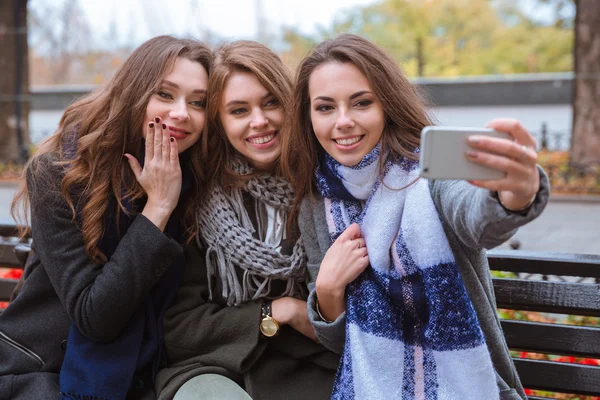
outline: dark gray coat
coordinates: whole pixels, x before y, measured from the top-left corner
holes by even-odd
[[[262,300],[249,301],[238,306],[228,306],[222,296],[214,295],[214,300],[209,300],[209,283],[206,261],[206,252],[194,242],[186,247],[184,277],[176,297],[164,320],[165,344],[169,367],[160,371],[157,377],[156,386],[159,400],[170,400],[180,387],[190,379],[198,375],[209,373],[221,374],[240,383],[254,400],[287,399],[329,399],[336,370],[339,363],[339,355],[330,351],[288,326],[283,326],[277,338],[263,338],[259,330]],[[274,298],[286,285],[282,281],[274,281],[270,293]],[[215,277],[213,294],[223,293],[219,278]],[[249,211],[251,219],[255,212]]]
[[[72,220],[72,214],[58,187],[63,173],[62,167],[53,165],[54,156],[41,156],[40,166],[36,174],[28,173],[27,180],[31,202],[31,217],[34,255],[29,261],[23,286],[17,297],[0,316],[0,400],[17,399],[30,400],[59,398],[58,378],[66,347],[69,328],[73,322],[84,335],[95,341],[104,342],[116,339],[134,312],[170,265],[172,259],[182,254],[183,250],[179,243],[169,238],[144,216],[137,216],[110,259],[104,265],[92,262],[87,255],[80,230]]]

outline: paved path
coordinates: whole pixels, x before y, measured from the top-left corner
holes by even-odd
[[[551,201],[542,215],[536,220],[521,228],[511,240],[519,240],[521,250],[596,254],[600,254],[600,201]],[[0,182],[0,222],[12,221],[9,214],[10,204],[16,190],[16,185]],[[501,248],[509,248],[509,244],[505,243]]]
[[[520,241],[520,250],[559,252],[590,254],[600,254],[600,201],[588,202],[566,201],[555,201],[551,200],[540,217],[529,224],[521,227],[509,242],[499,248],[509,248],[508,243],[515,240]]]

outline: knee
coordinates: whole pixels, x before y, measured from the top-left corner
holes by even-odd
[[[192,378],[185,383],[176,393],[173,400],[195,400],[199,399],[212,400],[251,400],[251,397],[236,383],[232,380],[224,376],[216,374],[204,374]]]

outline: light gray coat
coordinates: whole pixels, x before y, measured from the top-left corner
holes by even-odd
[[[540,215],[547,203],[550,191],[548,178],[540,167],[541,181],[540,189],[531,207],[521,213],[508,212],[498,201],[494,193],[473,186],[464,181],[430,181],[431,194],[467,290],[481,324],[496,373],[501,400],[514,400],[527,399],[511,358],[497,315],[495,297],[485,249],[496,247],[507,240],[515,233],[517,228],[531,221]],[[343,352],[345,333],[345,312],[331,323],[323,322],[316,311],[316,294],[314,286],[321,262],[331,243],[327,225],[323,198],[317,194],[310,198],[305,199],[301,206],[299,224],[309,258],[308,266],[312,283],[308,285],[311,290],[308,300],[308,314],[320,341],[326,347],[339,354]]]

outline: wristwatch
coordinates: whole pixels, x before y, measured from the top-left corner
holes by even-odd
[[[259,327],[260,331],[264,336],[269,338],[277,336],[279,332],[279,324],[272,316],[272,301],[268,300],[264,300],[262,304],[261,311],[261,321]]]

